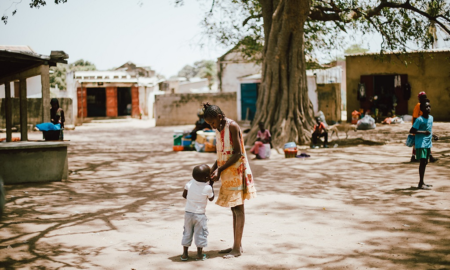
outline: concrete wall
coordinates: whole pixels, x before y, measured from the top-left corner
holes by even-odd
[[[42,123],[42,98],[27,98],[28,122],[28,126],[32,125],[33,127],[37,124]],[[61,107],[65,113],[65,125],[74,125],[74,122],[72,106],[72,100],[69,98],[58,98]],[[12,104],[13,112],[12,121],[12,125],[19,127],[20,125],[20,113],[19,98],[12,98]],[[6,128],[5,115],[5,99],[0,99],[0,128]],[[52,107],[48,103],[48,111]]]
[[[340,83],[333,83],[329,84],[317,84],[317,90],[319,110],[323,112],[326,120],[329,125],[332,121],[336,122],[341,120],[341,88]]]
[[[155,117],[157,126],[182,125],[190,124],[194,125],[198,119],[197,115],[198,111],[202,106],[203,101],[219,106],[229,119],[237,119],[236,97],[236,93],[209,93],[201,94],[182,94],[160,95],[155,96]]]
[[[411,97],[408,101],[408,114],[412,114],[414,107],[418,102],[417,96],[419,92],[425,91],[432,104],[432,114],[437,121],[450,121],[450,83],[450,52],[418,52],[397,57],[394,55],[385,55],[381,57],[377,55],[346,56],[347,98],[347,112],[348,118],[351,118],[351,112],[360,108],[360,103],[357,99],[357,89],[361,75],[387,75],[408,74],[408,81],[411,86]]]
[[[60,181],[68,178],[68,163],[67,146],[70,144],[66,142],[9,142],[0,144],[0,169],[0,175],[3,179],[5,184],[15,184],[35,182]]]
[[[27,97],[32,98],[40,98],[42,97],[41,76],[39,75],[37,76],[31,77],[26,79],[27,85]],[[5,91],[4,84],[0,86],[0,98],[5,98]],[[11,82],[11,97],[15,97],[15,91],[14,86],[15,88],[14,82]]]

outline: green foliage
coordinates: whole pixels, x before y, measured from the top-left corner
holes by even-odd
[[[66,82],[66,75],[68,71],[85,71],[96,70],[96,66],[92,63],[91,62],[81,59],[67,65],[65,64],[57,63],[57,67],[51,67],[50,70],[51,70],[50,77],[50,85],[53,89],[57,85],[60,90],[66,90],[67,87]]]
[[[394,50],[406,51],[411,43],[420,48],[431,48],[435,38],[435,25],[445,32],[450,35],[450,5],[444,0],[343,0],[311,0],[310,14],[304,28],[305,41],[304,46],[306,54],[313,56],[318,52],[331,51],[337,49],[342,50],[346,45],[345,34],[367,34],[380,33],[383,39],[381,46],[381,51]],[[264,43],[264,25],[261,16],[262,7],[259,0],[216,0],[212,9],[206,14],[203,22],[205,33],[214,38],[221,44],[227,47],[237,46],[247,58],[259,61]],[[182,4],[183,0],[177,0],[177,4]]]
[[[201,60],[203,61],[198,61],[194,63],[194,66],[188,65],[184,66],[178,73],[178,76],[187,78],[188,80],[194,77],[207,78],[209,82],[209,87],[211,88],[217,74],[217,70],[215,61],[209,60]]]
[[[351,54],[364,53],[370,50],[363,47],[362,48],[362,44],[353,44],[348,47],[344,51],[345,54]]]
[[[47,4],[46,1],[42,0],[30,0],[29,6],[31,7],[29,8],[39,8],[44,6]],[[12,9],[11,15],[14,16],[17,12],[17,5],[21,3],[23,1],[16,1],[11,4],[11,5],[6,11],[5,13]],[[7,24],[8,20],[8,14],[7,16],[6,14],[2,16],[1,19],[4,23],[5,24]],[[65,3],[69,0],[54,0],[55,5],[56,4]]]

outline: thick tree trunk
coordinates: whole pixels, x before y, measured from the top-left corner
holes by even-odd
[[[272,141],[275,147],[280,147],[287,142],[294,141],[300,144],[304,144],[310,142],[311,131],[314,121],[314,113],[312,104],[308,96],[306,70],[306,64],[304,50],[304,27],[309,11],[310,0],[260,0],[263,11],[265,38],[265,45],[263,55],[262,81],[257,102],[257,110],[252,128],[247,139],[247,144],[255,141],[259,122],[265,123],[266,128],[272,132]]]

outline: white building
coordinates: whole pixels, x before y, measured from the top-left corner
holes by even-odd
[[[81,71],[69,72],[66,79],[68,96],[72,98],[75,112],[73,113],[79,117],[109,117],[130,116],[138,118],[144,116],[153,117],[153,111],[154,95],[159,93],[158,85],[160,81],[156,76],[150,77],[140,77],[136,72],[126,71],[120,68],[122,70],[106,71]]]

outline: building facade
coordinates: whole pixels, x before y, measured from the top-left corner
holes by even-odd
[[[437,121],[450,121],[450,115],[450,76],[450,50],[426,50],[410,52],[403,54],[388,53],[383,55],[377,53],[346,55],[347,103],[347,120],[350,121],[352,111],[361,109],[364,111],[371,110],[371,112],[378,111],[381,117],[393,112],[398,115],[412,114],[414,108],[418,101],[417,95],[420,91],[425,91],[432,104],[432,114]]]
[[[96,117],[116,117],[129,116],[137,118],[144,116],[152,118],[154,114],[153,107],[154,96],[158,91],[158,84],[160,80],[156,76],[150,77],[140,77],[139,73],[125,70],[125,68],[119,68],[119,70],[109,71],[83,71],[69,72],[67,75],[67,89],[74,101],[75,116],[77,114],[78,119]]]

